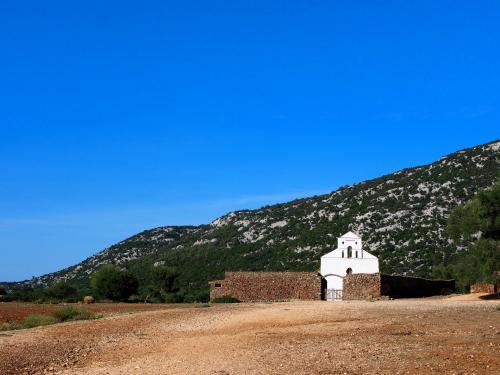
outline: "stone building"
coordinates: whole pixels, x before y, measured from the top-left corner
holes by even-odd
[[[321,268],[319,272],[226,272],[223,280],[210,281],[210,299],[229,296],[243,302],[303,300],[341,300],[391,298],[408,298],[423,297],[449,293],[454,290],[455,286],[454,280],[433,280],[406,276],[388,275],[379,273],[379,265],[378,258],[363,249],[361,237],[351,231],[338,238],[338,248],[321,257]]]
[[[338,238],[337,248],[321,257],[321,266],[320,273],[325,279],[327,284],[326,297],[327,300],[342,300],[343,281],[344,277],[349,274],[370,274],[379,272],[379,265],[378,258],[363,249],[362,244],[362,237],[350,231]]]

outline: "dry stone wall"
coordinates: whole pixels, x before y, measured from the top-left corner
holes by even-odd
[[[390,275],[377,273],[375,274],[356,274],[346,275],[343,282],[343,300],[366,300],[375,299],[383,297],[400,298],[423,297],[451,293],[455,287],[455,280],[435,280],[413,277]]]
[[[449,294],[453,292],[455,288],[455,280],[449,280],[428,279],[413,277],[381,274],[381,295],[388,296],[395,298],[407,298],[424,297],[436,295]]]
[[[318,273],[312,272],[226,272],[224,280],[211,281],[210,286],[211,290],[210,295],[211,300],[218,297],[227,296],[233,297],[243,302],[272,301],[307,300],[321,300],[323,295],[323,279]]]
[[[498,292],[498,286],[497,284],[483,283],[476,283],[471,285],[470,289],[470,293],[486,293],[493,294]]]
[[[343,293],[342,300],[369,300],[379,298],[381,297],[381,276],[379,272],[374,274],[354,274],[346,275],[343,281]]]

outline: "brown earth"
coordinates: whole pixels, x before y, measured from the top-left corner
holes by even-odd
[[[449,298],[422,299],[369,302],[360,301],[342,302],[304,302],[219,305],[208,308],[182,307],[108,317],[95,321],[72,322],[27,330],[0,333],[0,374],[47,373],[78,374],[342,374],[500,374],[500,314],[498,301],[466,301]]]
[[[38,304],[32,303],[0,302],[0,323],[20,322],[21,321],[28,316],[36,314],[49,315],[58,310],[67,306],[77,306],[97,313],[101,313],[107,315],[129,313],[145,311],[152,311],[176,308],[184,308],[190,305],[175,305],[153,304],[144,304],[140,303],[136,304],[120,303],[78,304]]]

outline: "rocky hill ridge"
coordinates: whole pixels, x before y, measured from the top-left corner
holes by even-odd
[[[451,255],[459,251],[446,236],[446,222],[449,212],[456,206],[472,198],[478,190],[489,188],[500,175],[500,140],[450,154],[431,164],[402,170],[385,176],[343,187],[327,194],[264,207],[254,210],[244,210],[228,213],[207,225],[161,227],[139,233],[106,249],[76,265],[60,271],[42,276],[17,284],[27,286],[46,285],[58,280],[86,283],[93,272],[102,264],[113,263],[130,269],[141,277],[152,266],[162,264],[172,265],[179,269],[183,286],[189,289],[204,289],[208,279],[221,277],[225,270],[313,270],[318,268],[320,256],[336,247],[336,237],[350,229],[362,235],[366,249],[379,257],[383,272],[428,276],[438,264],[445,264]]]

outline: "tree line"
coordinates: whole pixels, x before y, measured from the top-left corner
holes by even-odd
[[[59,281],[50,286],[20,289],[7,294],[5,288],[0,286],[1,301],[12,301],[16,300],[45,303],[49,302],[79,302],[86,295],[91,295],[100,301],[157,303],[206,302],[210,299],[208,290],[191,292],[181,289],[178,282],[179,274],[175,268],[163,266],[151,267],[147,280],[141,283],[133,273],[127,270],[111,264],[102,265],[92,276],[90,280],[90,287],[79,287],[63,281]]]
[[[457,245],[460,250],[447,264],[441,264],[434,270],[434,276],[445,278],[455,278],[458,291],[466,291],[472,283],[478,282],[485,283],[498,283],[500,267],[500,179],[488,190],[481,191],[469,202],[454,209],[449,216],[447,230],[449,238]]]

